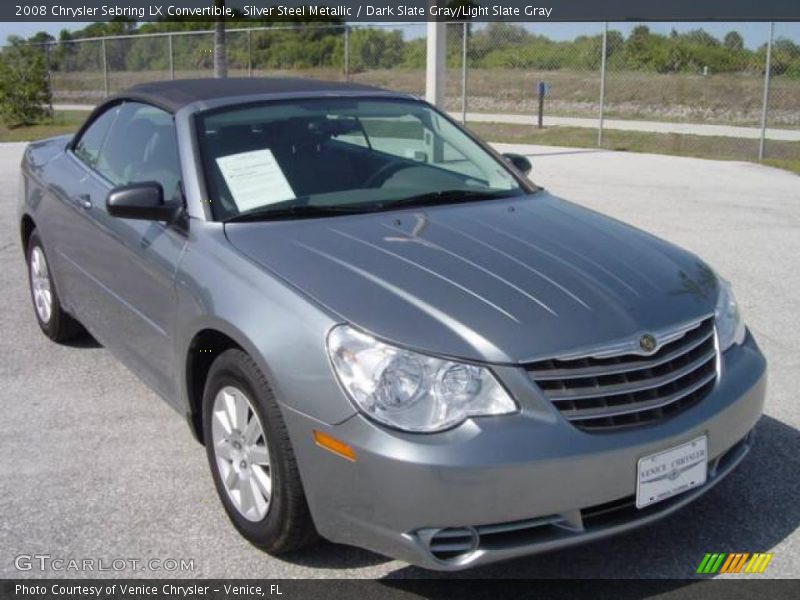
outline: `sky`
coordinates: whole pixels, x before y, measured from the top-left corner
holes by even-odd
[[[748,48],[756,48],[766,42],[769,24],[765,23],[740,23],[718,22],[688,23],[669,23],[653,22],[647,24],[652,32],[667,34],[673,27],[680,32],[701,28],[721,39],[728,31],[736,30],[741,33]],[[525,23],[527,28],[557,40],[569,40],[579,35],[599,33],[603,25],[599,23],[579,23],[575,22],[565,23]],[[61,22],[38,23],[34,22],[13,23],[9,22],[0,22],[0,43],[4,43],[7,37],[12,34],[28,37],[41,30],[45,30],[55,36],[63,29],[81,29],[89,23]],[[775,37],[787,37],[800,43],[800,22],[782,22],[775,25]],[[403,29],[406,37],[418,37],[424,34],[425,23],[404,27],[400,24],[391,24],[390,27]],[[619,30],[626,36],[637,23],[610,23],[609,28]]]

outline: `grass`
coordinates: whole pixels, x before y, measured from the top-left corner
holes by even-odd
[[[605,130],[603,148],[614,150],[663,154],[710,159],[755,161],[758,150],[758,140],[722,137]],[[570,147],[597,148],[597,130],[571,127],[550,127],[539,129],[533,126],[487,123],[469,123],[469,128],[484,139],[495,142],[535,144]],[[771,158],[763,160],[764,164],[788,170],[800,174],[800,142],[782,142],[769,140],[765,149]]]
[[[87,117],[89,113],[85,111],[57,111],[52,119],[34,125],[9,128],[0,122],[0,142],[7,142],[30,141],[63,134],[74,133]]]
[[[693,74],[663,74],[643,72],[609,71],[606,81],[606,116],[612,118],[680,122],[695,122],[751,126],[759,126],[763,99],[763,76],[757,73],[714,74],[707,77]],[[548,115],[584,117],[598,117],[600,78],[598,71],[500,69],[470,68],[467,73],[468,111],[534,114],[538,102],[534,92],[537,81],[544,80],[551,86],[545,109]],[[54,94],[57,103],[96,102],[104,97],[105,82],[100,68],[93,70],[55,71],[52,75]],[[800,80],[777,77],[772,78],[769,105],[769,126],[773,128],[800,128]],[[389,69],[371,69],[350,75],[353,81],[424,96],[425,70],[416,68],[393,68]],[[170,78],[170,71],[113,71],[109,71],[109,92],[113,93],[137,83]],[[343,79],[342,67],[320,67],[297,70],[254,70],[253,76],[297,76],[327,79]],[[446,109],[461,110],[461,74],[459,68],[450,68],[446,78]],[[210,77],[211,70],[176,65],[175,78]],[[230,76],[248,76],[245,69],[231,68]]]
[[[768,158],[763,160],[763,164],[790,171],[800,175],[800,159],[772,159]]]

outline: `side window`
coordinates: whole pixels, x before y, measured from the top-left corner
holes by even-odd
[[[421,122],[412,115],[397,117],[367,117],[361,118],[361,123],[373,149],[397,156],[418,160],[422,162],[429,162],[425,148],[425,130]]]
[[[174,120],[170,114],[152,106],[134,102],[129,102],[121,105],[117,118],[112,125],[95,164],[96,170],[116,185],[148,181],[160,182],[167,200],[172,196],[181,177]]]
[[[109,130],[118,112],[118,107],[114,106],[98,117],[93,122],[84,132],[74,148],[74,152],[78,158],[90,167],[94,168],[97,162],[100,150],[107,136]]]
[[[373,149],[386,153],[469,175],[475,175],[469,167],[470,162],[437,132],[430,129],[414,116],[407,115],[399,117],[362,118],[361,121],[370,143]]]

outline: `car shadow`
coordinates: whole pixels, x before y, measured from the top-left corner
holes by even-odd
[[[103,347],[101,343],[97,341],[94,337],[85,330],[84,330],[74,338],[65,342],[62,342],[62,345],[70,348],[81,349],[95,349]]]
[[[701,578],[694,573],[706,552],[765,552],[777,545],[800,525],[800,505],[796,501],[798,490],[800,431],[769,416],[763,416],[757,425],[753,449],[734,472],[703,496],[681,510],[652,525],[607,539],[559,551],[536,555],[453,573],[442,573],[407,565],[387,573],[382,580],[389,586],[405,589],[403,585],[394,585],[391,580],[468,578],[567,579],[606,579],[655,578],[674,579]],[[292,563],[315,568],[344,569],[374,566],[390,562],[386,557],[353,547],[323,542],[314,548],[282,557]],[[425,588],[427,597],[436,597],[434,588]],[[779,564],[781,557],[776,555],[772,564]],[[674,582],[677,588],[690,581]]]
[[[296,565],[312,568],[338,569],[342,570],[375,566],[389,562],[393,559],[369,551],[351,546],[336,544],[324,540],[313,547],[282,555],[281,559]]]

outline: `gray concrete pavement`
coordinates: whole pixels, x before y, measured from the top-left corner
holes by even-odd
[[[102,348],[89,342],[62,347],[49,342],[38,330],[29,301],[13,202],[22,144],[0,144],[0,303],[0,409],[0,577],[64,575],[57,572],[15,571],[16,555],[41,553],[65,559],[194,559],[193,572],[112,571],[99,575],[223,577],[424,577],[437,575],[360,550],[325,543],[301,555],[273,559],[250,546],[234,531],[218,502],[202,448],[193,441],[183,420]],[[691,577],[704,552],[767,551],[776,553],[764,576],[798,577],[800,560],[800,451],[800,406],[796,393],[800,371],[800,176],[748,163],[718,162],[672,157],[527,146],[514,148],[532,156],[534,179],[560,195],[635,224],[699,253],[734,283],[744,314],[770,360],[771,381],[766,415],[759,424],[756,448],[735,473],[690,507],[651,527],[591,545],[490,566],[463,574],[474,577]],[[95,572],[69,573],[73,576],[94,576]]]
[[[655,133],[739,138],[748,139],[761,139],[761,128],[754,127],[711,124],[653,121],[605,118],[603,122],[604,129]],[[508,114],[474,113],[468,112],[466,116],[468,122],[482,122],[529,125],[536,123],[536,116],[532,114]],[[544,127],[565,126],[596,129],[600,126],[598,118],[566,117],[545,115],[543,121]],[[800,141],[800,129],[782,129],[766,128],[765,139],[781,141]],[[450,113],[454,118],[461,119],[461,113]]]

